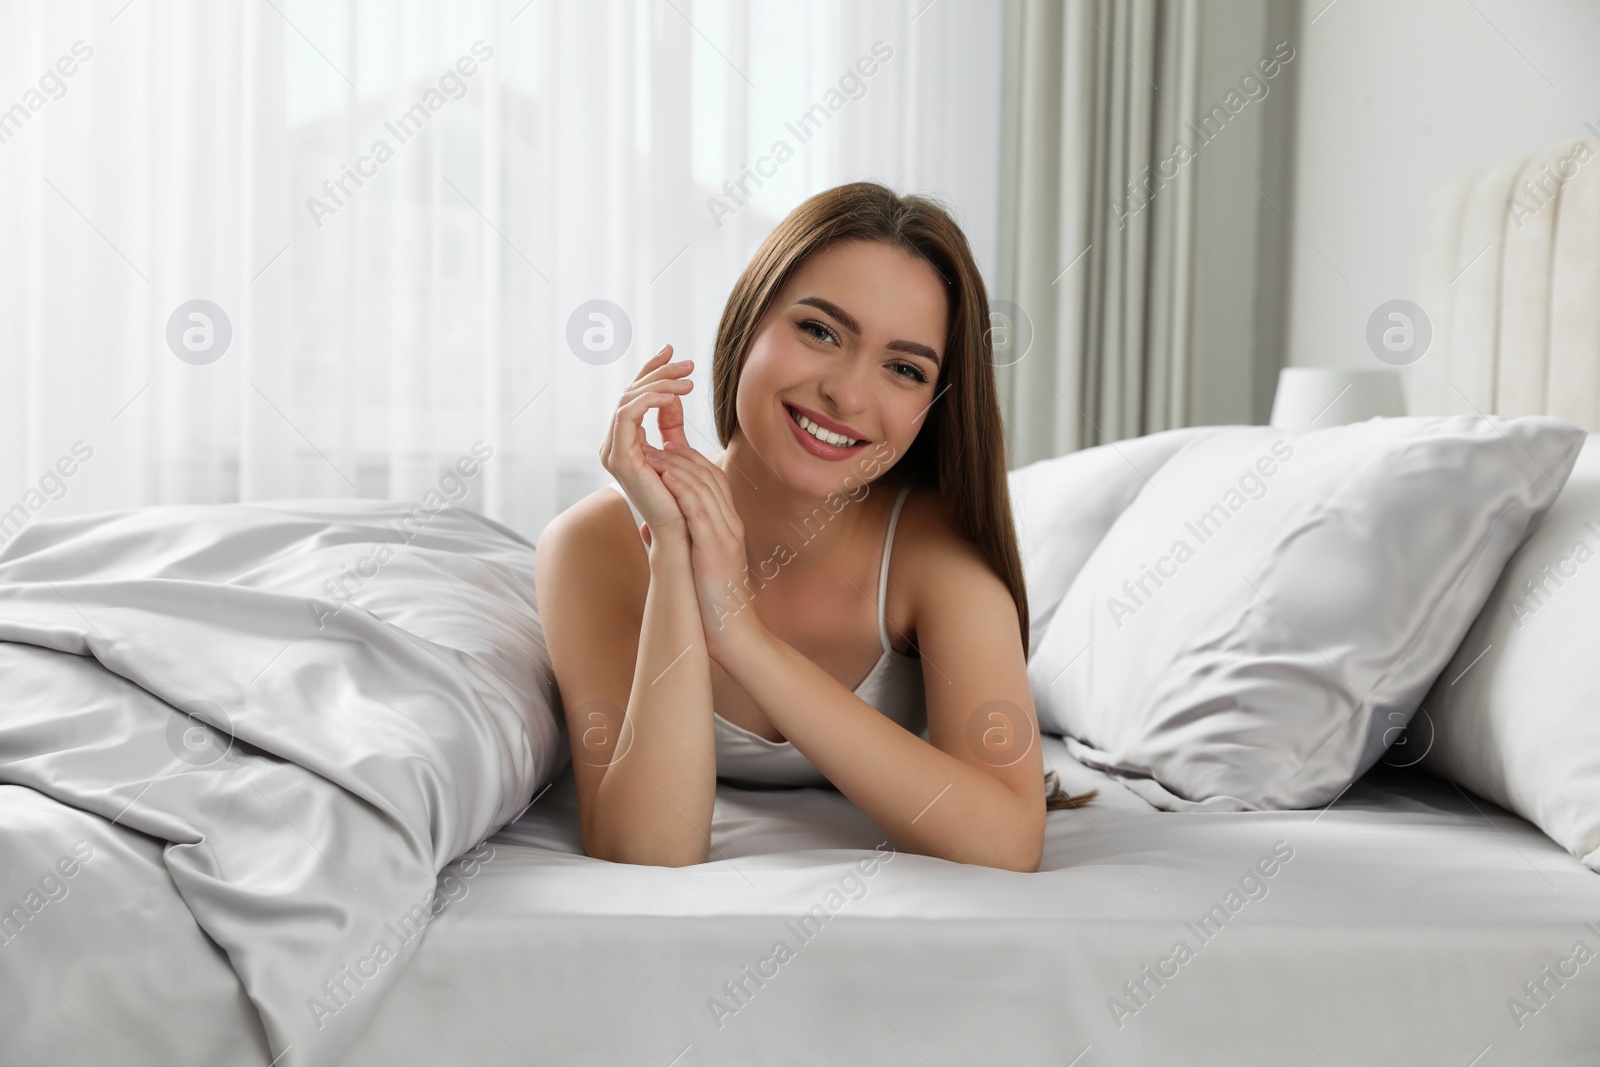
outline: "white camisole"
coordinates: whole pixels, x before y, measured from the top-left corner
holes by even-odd
[[[910,487],[902,487],[894,504],[881,556],[876,605],[882,656],[854,692],[859,698],[906,729],[927,738],[925,695],[921,659],[894,651],[888,635],[884,610],[890,557],[898,518]],[[714,713],[717,775],[734,785],[760,788],[770,786],[828,786],[830,782],[790,741],[772,742]],[[637,527],[644,520],[622,489],[613,482],[609,485],[627,501]]]

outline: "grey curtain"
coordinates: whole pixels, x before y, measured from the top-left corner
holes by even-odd
[[[1000,242],[993,318],[997,369],[1011,468],[1104,442],[1189,424],[1196,164],[1172,159],[1173,145],[1192,138],[1186,125],[1194,118],[1199,60],[1200,19],[1197,0],[1006,0],[1003,72]]]

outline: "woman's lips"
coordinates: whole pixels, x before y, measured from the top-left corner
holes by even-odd
[[[828,444],[815,437],[798,424],[794,419],[795,411],[787,405],[783,405],[786,415],[785,421],[801,447],[819,458],[832,461],[837,461],[849,458],[865,447],[867,442],[844,447]]]
[[[803,416],[826,431],[842,436],[850,440],[866,443],[863,435],[854,428],[831,419],[819,412],[786,402],[782,402],[786,408],[795,413]]]

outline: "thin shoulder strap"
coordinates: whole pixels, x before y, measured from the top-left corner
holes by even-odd
[[[892,648],[887,631],[886,620],[886,599],[889,564],[895,530],[902,507],[911,487],[908,485],[901,488],[893,507],[883,549],[878,583],[877,602],[878,627],[882,646],[885,653],[890,652]]]

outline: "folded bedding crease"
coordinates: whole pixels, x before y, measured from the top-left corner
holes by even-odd
[[[173,1062],[205,1062],[208,1051],[227,1046],[231,1062],[249,1062],[237,1035],[250,1034],[261,1063],[298,1067],[340,1063],[424,938],[441,871],[512,818],[559,769],[561,750],[535,609],[531,544],[507,529],[463,508],[421,513],[392,502],[307,500],[245,505],[151,507],[30,525],[0,551],[0,827],[0,867],[21,884],[0,906],[0,1027],[17,1062],[58,1062],[67,1009],[117,1012],[95,995],[103,983],[151,983],[153,957],[190,979],[237,980],[236,1017],[148,1028],[146,1047]],[[172,934],[149,946],[149,915],[167,914]],[[117,1020],[90,1017],[113,1035]],[[168,993],[180,1005],[184,979]]]

